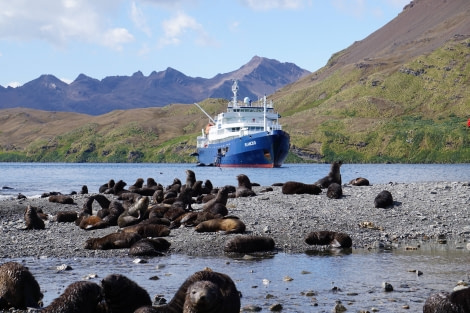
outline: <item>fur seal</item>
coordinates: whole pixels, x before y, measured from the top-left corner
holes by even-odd
[[[52,195],[48,197],[48,201],[50,202],[64,204],[74,204],[74,201],[72,197],[65,195],[57,194],[59,195]]]
[[[169,242],[163,238],[143,238],[132,245],[129,250],[129,255],[138,256],[158,256],[162,255],[162,252],[167,250],[170,246]]]
[[[44,221],[40,218],[38,212],[38,208],[28,205],[24,213],[24,218],[26,226],[25,230],[40,229],[45,229],[45,225]]]
[[[28,307],[32,307],[37,308],[41,306],[41,302],[43,295],[40,290],[40,286],[33,275],[28,268],[16,262],[7,262],[0,265],[0,309],[7,309],[12,308],[25,310]]]
[[[243,236],[237,236],[228,240],[225,244],[224,249],[225,253],[226,252],[249,253],[261,251],[269,251],[274,249],[275,243],[273,238],[265,236],[241,235]]]
[[[321,193],[322,191],[320,187],[314,184],[306,184],[301,182],[293,181],[286,181],[282,186],[282,193],[285,194],[310,194],[317,195]]]
[[[78,217],[78,215],[76,211],[58,211],[56,215],[56,221],[60,223],[72,223],[76,221]]]
[[[40,313],[79,313],[98,312],[97,308],[102,299],[102,291],[101,286],[93,282],[87,281],[78,281],[70,284],[59,297],[53,300],[50,305],[43,309]]]
[[[196,176],[194,172],[194,171],[188,169],[185,171],[186,175],[186,181],[185,183],[187,188],[193,188],[193,187],[196,182]]]
[[[223,218],[218,218],[205,221],[200,223],[195,227],[195,231],[200,232],[212,232],[223,231],[228,234],[233,233],[244,233],[246,226],[241,220],[236,217],[225,217]]]
[[[144,238],[149,237],[162,237],[167,236],[170,234],[170,230],[167,226],[159,224],[135,224],[137,225],[133,225],[125,227],[121,229],[121,232],[128,233],[137,233],[142,237]]]
[[[359,186],[369,186],[370,184],[368,179],[361,177],[359,177],[354,179],[349,182],[350,185]]]
[[[93,215],[89,215],[91,216],[83,216],[75,221],[79,221],[79,225],[78,226],[82,229],[87,230],[91,230],[100,229],[108,227],[108,224],[102,220],[99,216]]]
[[[119,215],[117,219],[117,225],[121,228],[135,224],[141,221],[146,213],[149,205],[149,197],[143,195],[140,199],[129,208]]]
[[[252,189],[252,184],[248,176],[244,174],[241,174],[236,176],[238,183],[238,185],[235,192],[235,196],[238,198],[239,197],[247,197],[256,196],[256,194]]]
[[[118,233],[113,233],[106,235],[102,237],[92,238],[87,239],[84,246],[85,249],[96,250],[120,249],[125,248],[129,248],[136,242],[142,238],[138,233],[134,232],[116,232]]]
[[[101,285],[103,290],[104,298],[108,312],[119,313],[126,313],[133,312],[143,306],[150,306],[152,302],[148,292],[132,280],[123,275],[117,274],[110,274],[101,281]]]
[[[172,312],[195,313],[214,313],[218,312],[231,313],[239,313],[241,308],[240,299],[240,295],[233,281],[228,275],[221,273],[208,270],[205,270],[196,272],[186,279],[184,283],[180,286],[178,290],[172,299],[168,304],[158,307],[154,312]],[[202,299],[202,295],[208,292],[212,300],[208,303]],[[201,284],[198,282],[207,282]],[[212,296],[217,295],[216,298]],[[191,290],[189,294],[187,292]]]
[[[327,197],[333,199],[338,199],[342,197],[342,186],[337,183],[332,183],[328,186],[327,191]]]
[[[350,236],[345,233],[329,231],[315,231],[310,233],[309,233],[305,239],[305,242],[310,245],[330,245],[334,247],[348,248],[352,248],[352,240]]]
[[[115,181],[112,179],[111,179],[107,182],[109,183],[104,184],[99,187],[99,193],[109,193],[107,191],[113,188],[115,184]]]
[[[448,292],[442,292],[436,293],[431,295],[427,298],[423,307],[423,313],[466,313],[470,312],[470,288],[466,288],[460,290],[454,291],[450,293]]]
[[[202,209],[204,210],[208,210],[217,203],[220,203],[224,205],[225,206],[227,205],[229,190],[229,189],[226,185],[218,190],[216,197],[208,201],[203,205]]]
[[[385,190],[383,190],[376,196],[374,200],[374,204],[375,208],[386,208],[393,205],[393,199],[392,195],[389,191]]]
[[[143,187],[144,183],[144,179],[142,178],[137,178],[137,180],[133,183],[135,184],[130,185],[128,189],[131,192],[135,192]]]
[[[341,176],[340,172],[340,168],[342,164],[342,161],[336,161],[331,164],[330,171],[327,176],[324,177],[320,179],[317,182],[313,183],[321,188],[328,188],[328,186],[332,183],[336,183],[340,185],[342,184]]]

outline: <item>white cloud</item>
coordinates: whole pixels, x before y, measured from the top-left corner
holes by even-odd
[[[116,50],[122,50],[122,45],[130,42],[134,41],[134,37],[124,28],[116,28],[108,30],[104,35],[103,33],[103,43],[104,45]]]
[[[22,84],[18,82],[11,82],[7,84],[7,88],[8,87],[16,88],[22,86]]]
[[[130,33],[117,25],[109,25],[110,21],[117,12],[122,1],[118,0],[57,0],[53,1],[47,0],[18,0],[12,1],[0,0],[0,39],[10,39],[23,41],[34,40],[40,40],[48,42],[60,47],[66,46],[70,42],[84,42],[107,45],[119,49],[123,43],[129,42]],[[119,32],[121,39],[109,40],[110,34],[116,36]]]
[[[303,7],[305,0],[240,0],[243,4],[255,10],[261,10],[282,9],[298,9]]]
[[[162,24],[164,35],[159,41],[159,47],[170,45],[178,45],[182,42],[182,38],[189,33],[194,34],[194,40],[197,44],[204,45],[210,45],[214,43],[213,41],[204,29],[202,25],[197,22],[193,17],[189,16],[182,12],[178,12],[176,16],[168,20],[163,21]]]
[[[131,18],[137,28],[144,32],[147,36],[151,37],[151,31],[147,23],[147,21],[144,14],[140,8],[138,8],[135,2],[132,2],[131,9]]]

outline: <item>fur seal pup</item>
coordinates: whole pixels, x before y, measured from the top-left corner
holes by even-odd
[[[91,216],[83,216],[75,221],[79,221],[79,225],[78,226],[82,229],[87,230],[91,230],[100,229],[108,227],[108,224],[102,220],[99,216],[93,215],[89,215]]]
[[[115,184],[115,181],[112,179],[111,179],[107,182],[109,183],[104,184],[99,187],[99,193],[110,193],[106,191],[109,190],[113,188]]]
[[[52,195],[48,197],[48,201],[50,202],[64,204],[74,204],[74,201],[72,197],[65,195],[57,194],[59,195]]]
[[[40,229],[38,230],[45,229],[45,224],[43,220],[40,217],[38,213],[39,208],[28,205],[24,213],[24,218],[26,226],[25,230]]]
[[[328,186],[327,191],[327,197],[333,199],[338,199],[342,197],[342,186],[336,183],[332,183]]]
[[[170,246],[169,242],[163,238],[143,238],[138,241],[131,246],[129,250],[129,255],[136,256],[160,256],[164,254],[162,252],[167,251]]]
[[[58,211],[56,215],[56,221],[60,223],[71,223],[75,222],[78,218],[78,215],[76,211]]]
[[[143,195],[140,199],[129,208],[119,215],[117,219],[117,225],[121,228],[132,225],[136,224],[141,221],[144,217],[147,211],[149,204],[149,197]]]
[[[154,312],[209,313],[221,312],[228,313],[239,313],[241,308],[240,299],[240,294],[231,278],[225,274],[208,270],[204,270],[196,272],[186,279],[184,283],[180,286],[178,290],[172,299],[168,304],[158,307]],[[212,301],[208,303],[202,299],[202,295],[209,291]],[[219,295],[213,298],[213,293]],[[153,312],[151,311],[141,311],[144,312]],[[199,282],[208,282],[201,284]],[[187,292],[191,290],[189,294]]]
[[[328,186],[332,183],[336,183],[340,185],[342,184],[341,176],[340,172],[340,168],[342,164],[342,161],[336,161],[331,164],[330,171],[327,176],[324,177],[320,179],[317,182],[313,183],[321,188],[328,188]]]
[[[40,290],[40,286],[33,275],[28,268],[16,262],[7,262],[0,265],[0,310],[12,308],[25,310],[28,307],[32,307],[37,308],[41,306],[41,302],[43,295]]]
[[[169,236],[170,232],[170,228],[164,225],[158,224],[135,224],[137,225],[133,225],[125,227],[120,229],[121,232],[128,233],[137,233],[142,237],[144,238],[149,237],[162,237]]]
[[[244,174],[239,174],[241,175],[237,175],[238,186],[236,187],[235,196],[236,197],[247,197],[256,196],[256,194],[252,189],[252,184],[248,176]]]
[[[374,204],[375,208],[385,208],[389,207],[393,205],[393,199],[392,195],[389,191],[385,190],[383,190],[376,196],[374,200]]]
[[[261,251],[269,251],[274,249],[275,245],[273,238],[265,236],[241,235],[242,236],[237,236],[228,240],[225,244],[224,249],[225,252],[248,253],[256,252]]]
[[[322,191],[320,187],[314,184],[306,184],[301,182],[293,181],[286,181],[282,186],[282,193],[285,194],[310,194],[317,195],[321,193]]]
[[[332,247],[351,248],[352,246],[352,240],[350,236],[345,233],[329,231],[315,231],[310,233],[309,233],[305,239],[305,242],[310,245],[331,245]]]
[[[110,274],[101,281],[102,290],[103,288],[104,299],[106,303],[107,312],[118,313],[131,313],[143,306],[150,306],[152,302],[148,292],[132,280],[123,275],[117,274]]]
[[[350,181],[349,184],[355,186],[369,186],[370,184],[368,179],[362,177],[358,177]]]
[[[200,223],[195,227],[195,231],[200,232],[212,232],[223,231],[228,234],[235,233],[244,233],[246,228],[245,224],[237,217],[229,216],[231,217],[218,218],[205,221]]]
[[[85,249],[94,250],[101,250],[116,249],[129,248],[136,242],[142,238],[138,233],[134,232],[116,232],[118,233],[113,233],[106,235],[102,237],[92,238],[87,239],[84,246]]]
[[[448,292],[442,292],[436,293],[431,295],[427,298],[423,307],[423,313],[466,313],[470,312],[470,288],[466,288],[460,290],[454,291],[450,293]]]
[[[98,312],[97,308],[102,299],[102,291],[101,286],[93,282],[87,281],[78,281],[70,284],[59,297],[53,300],[50,305],[43,309],[40,313],[89,313]]]

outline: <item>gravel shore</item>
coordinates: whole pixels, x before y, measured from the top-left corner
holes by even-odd
[[[362,248],[372,249],[409,243],[413,240],[434,240],[464,242],[470,239],[470,182],[433,182],[429,183],[395,183],[360,186],[342,185],[343,195],[340,199],[328,199],[325,189],[320,195],[283,195],[279,186],[272,186],[273,191],[266,191],[266,186],[253,187],[257,195],[249,198],[229,198],[227,205],[230,214],[239,217],[246,225],[246,234],[270,236],[275,240],[275,250],[288,253],[302,253],[312,248],[303,241],[310,231],[327,230],[347,233],[352,237],[353,249]],[[128,249],[98,250],[86,250],[83,245],[87,239],[93,237],[101,237],[118,230],[117,226],[87,231],[81,229],[73,223],[58,223],[53,220],[58,211],[73,210],[80,211],[88,195],[73,195],[74,204],[61,204],[48,202],[48,198],[29,198],[21,200],[8,200],[0,201],[0,231],[2,238],[0,253],[1,258],[40,257],[119,257],[128,255]],[[224,254],[223,250],[226,240],[237,235],[218,233],[197,233],[191,226],[172,229],[167,239],[171,244],[168,253],[198,256],[216,256]],[[28,204],[41,208],[49,217],[44,230],[24,230],[25,226],[23,214]],[[391,208],[381,209],[374,207],[374,198],[381,190],[389,190],[393,196],[394,204]],[[203,205],[195,204],[193,208],[198,211]]]

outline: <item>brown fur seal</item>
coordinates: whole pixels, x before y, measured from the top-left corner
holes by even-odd
[[[78,219],[77,218],[77,222],[79,219],[80,221],[78,226],[82,229],[87,230],[91,230],[100,229],[108,227],[108,224],[102,220],[99,216],[93,215],[89,216],[84,216]]]
[[[196,182],[196,176],[194,172],[194,171],[188,169],[185,171],[186,175],[186,181],[185,183],[187,188],[193,188],[193,187]]]
[[[186,279],[186,280],[180,287],[170,302],[166,305],[158,307],[155,312],[159,312],[208,313],[214,313],[218,312],[231,313],[239,313],[241,308],[240,299],[240,295],[233,281],[229,276],[225,274],[207,270],[203,270],[195,273]],[[202,295],[209,290],[212,301],[209,304],[202,300]],[[213,297],[212,293],[219,294],[220,291],[221,296]],[[189,290],[195,294],[187,294]],[[210,282],[201,284],[198,282]],[[218,288],[219,292],[214,289]],[[142,311],[145,312],[153,312],[151,311]]]
[[[374,204],[375,208],[385,208],[389,207],[393,205],[393,199],[392,195],[389,191],[385,190],[383,190],[376,196],[374,200]]]
[[[121,202],[114,200],[110,202],[108,209],[104,209],[104,208],[99,211],[98,211],[97,215],[101,217],[103,221],[104,222],[109,226],[117,226],[117,221],[120,215],[125,211],[124,207]]]
[[[116,232],[118,233],[113,233],[106,235],[102,237],[94,238],[89,238],[85,243],[84,248],[92,250],[101,250],[116,249],[129,248],[136,242],[142,238],[138,233],[132,232]]]
[[[208,201],[203,205],[202,209],[204,210],[208,210],[217,203],[220,203],[224,205],[225,206],[227,205],[229,190],[226,186],[224,186],[218,190],[216,197]]]
[[[133,225],[125,227],[121,229],[121,232],[128,233],[133,233],[131,232],[137,233],[142,237],[144,238],[149,237],[162,237],[167,236],[170,234],[170,230],[167,226],[158,224],[135,224],[137,225]]]
[[[301,182],[291,181],[286,181],[282,186],[282,193],[285,194],[310,194],[317,195],[321,193],[322,191],[320,187],[314,184],[306,184]]]
[[[191,204],[193,203],[192,194],[193,191],[191,187],[186,187],[186,185],[178,195],[175,200],[172,204],[173,207],[177,207],[181,208],[186,211],[191,211],[192,209]]]
[[[369,180],[368,180],[365,178],[359,177],[354,179],[349,182],[350,185],[359,186],[368,186],[370,185]]]
[[[7,262],[0,265],[0,309],[6,309],[13,308],[25,310],[28,307],[32,307],[37,308],[41,306],[41,302],[43,295],[40,290],[40,286],[28,268],[16,262]]]
[[[136,190],[141,189],[143,187],[144,183],[144,179],[142,178],[138,178],[135,182],[135,183],[129,186],[128,190],[131,192],[136,192]]]
[[[119,215],[117,219],[117,225],[121,228],[132,225],[136,224],[142,220],[147,211],[149,204],[149,199],[147,196],[143,196],[129,208]]]
[[[442,292],[433,294],[427,298],[423,307],[423,313],[466,313],[470,312],[470,288],[467,288],[455,291],[450,293],[446,292]]]
[[[38,229],[43,229],[45,228],[45,224],[43,220],[39,217],[38,212],[38,208],[28,205],[24,213],[24,218],[27,230]]]
[[[273,238],[264,236],[241,235],[243,236],[237,236],[228,240],[225,244],[224,251],[226,252],[249,253],[260,251],[266,251],[273,250],[275,245]]]
[[[74,201],[72,197],[66,195],[62,195],[60,194],[58,195],[52,195],[48,197],[48,201],[50,202],[64,204],[74,204]]]
[[[330,245],[334,247],[348,248],[352,247],[352,240],[350,236],[344,233],[339,232],[327,231],[314,231],[307,235],[305,242],[310,245]]]
[[[342,186],[336,183],[332,183],[328,186],[327,191],[327,197],[333,199],[338,199],[342,197]]]
[[[327,176],[324,177],[320,179],[317,182],[313,183],[321,188],[328,188],[328,186],[332,183],[336,183],[340,185],[342,184],[341,176],[340,172],[340,168],[342,164],[342,161],[336,161],[331,164],[330,171]]]
[[[60,223],[72,223],[76,221],[78,217],[78,215],[76,211],[58,211],[56,215],[56,221]]]
[[[169,242],[163,238],[143,238],[132,245],[129,250],[129,255],[138,256],[158,256],[163,255],[162,252],[167,250],[170,246]]]
[[[97,308],[102,299],[102,291],[101,286],[93,282],[87,281],[78,281],[70,284],[59,297],[53,300],[51,304],[42,310],[41,313],[89,313],[98,312]]]
[[[111,179],[107,182],[109,183],[104,184],[99,187],[99,193],[110,193],[109,190],[110,190],[114,187],[115,183],[116,182],[112,179]]]
[[[244,233],[246,227],[244,223],[239,219],[235,217],[225,217],[223,218],[213,219],[202,222],[198,224],[194,229],[198,232],[212,232],[223,231],[228,234],[233,233]]]
[[[256,196],[256,194],[252,189],[252,184],[250,180],[247,175],[243,174],[239,174],[241,175],[237,175],[238,186],[237,186],[235,194],[236,197],[247,197]]]
[[[130,313],[143,306],[149,306],[152,304],[151,299],[147,291],[140,286],[135,282],[123,275],[117,274],[112,274],[105,277],[101,282],[107,309],[108,312],[117,313]]]

